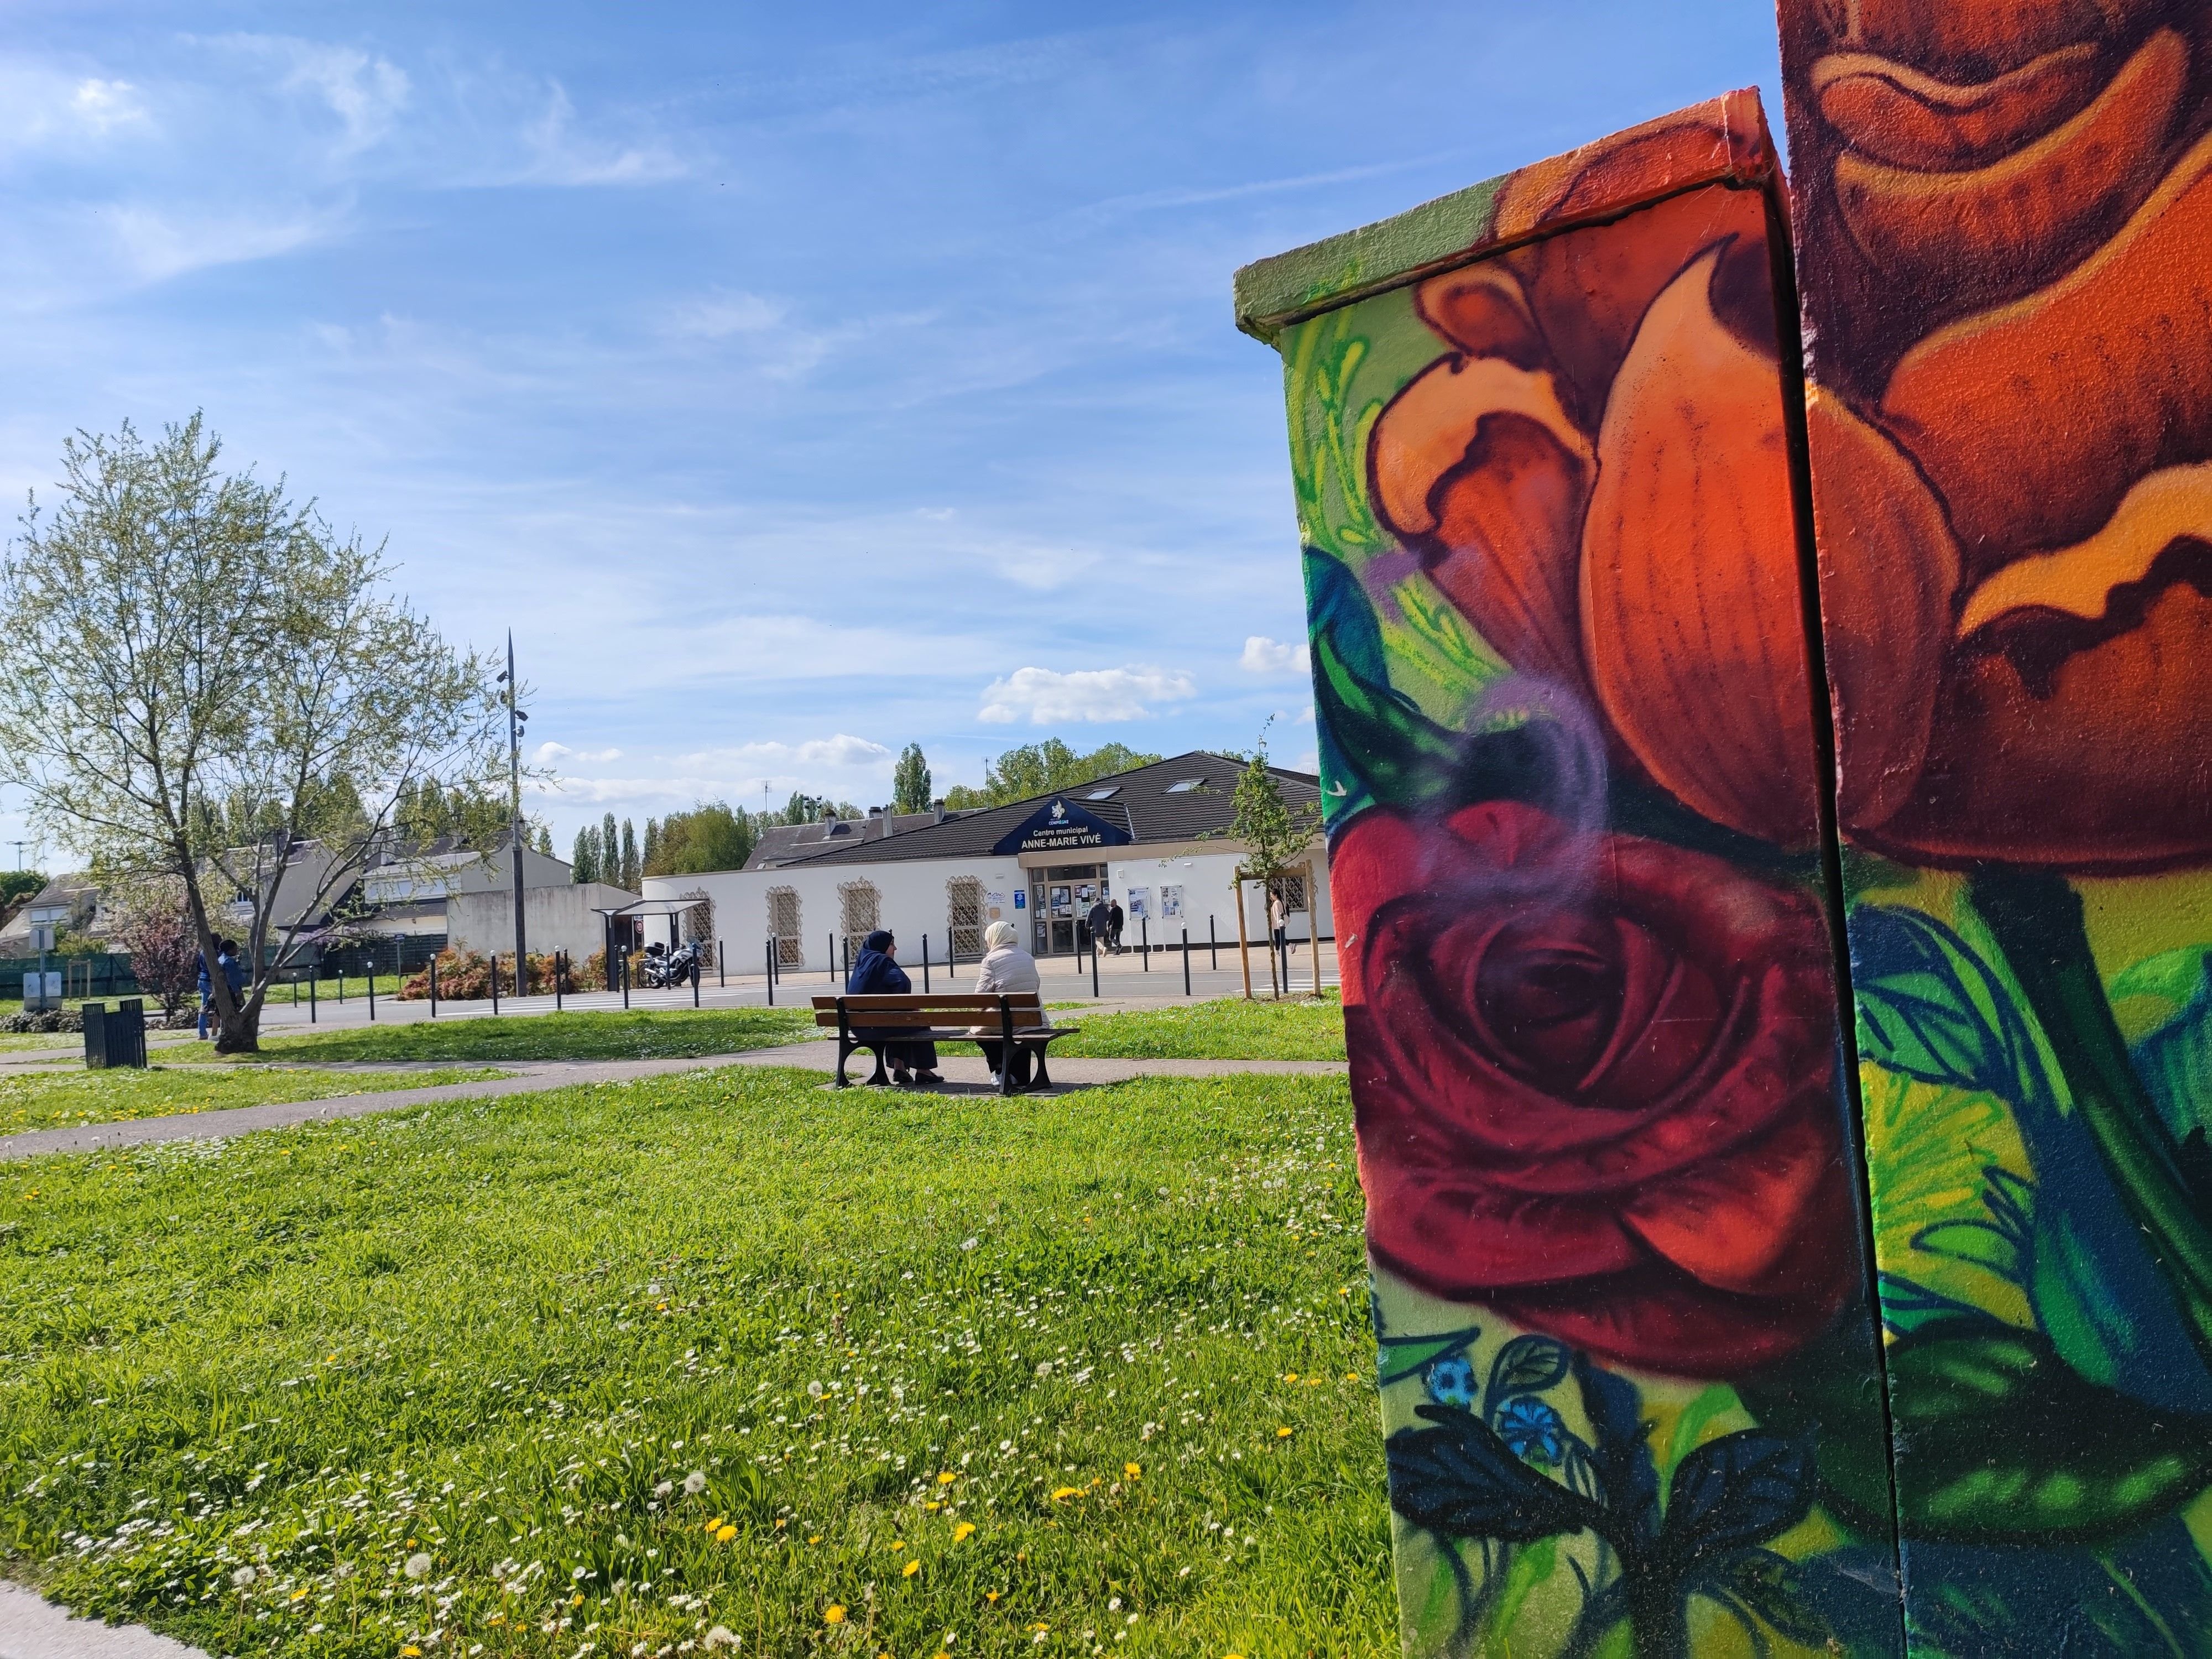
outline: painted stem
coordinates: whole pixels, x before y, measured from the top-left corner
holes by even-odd
[[[1972,901],[1993,933],[2045,1035],[2079,1113],[2123,1200],[2172,1286],[2199,1353],[2212,1367],[2212,1227],[2195,1200],[2182,1171],[2178,1146],[2136,1075],[2088,945],[2081,897],[2057,874],[1989,866],[1975,873],[1969,886]]]

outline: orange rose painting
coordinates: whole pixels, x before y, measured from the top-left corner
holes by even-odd
[[[2212,1415],[2212,11],[2140,0],[1784,0],[1781,10],[1808,386],[1805,410],[1871,1199],[1884,1318],[1908,1642],[1942,1653],[2212,1651],[2212,1581],[2203,1527]],[[2117,1584],[2136,1612],[2105,1626],[2084,1614]],[[1981,1400],[1959,1391],[1972,1352]]]
[[[1860,1173],[1850,1130],[1832,891],[1822,874],[1825,769],[1802,541],[1794,315],[1786,301],[1786,209],[1757,99],[1738,93],[1244,275],[1245,324],[1284,349],[1306,569],[1335,900],[1407,1653],[1681,1656],[1697,1651],[1893,1653],[1896,1558]]]

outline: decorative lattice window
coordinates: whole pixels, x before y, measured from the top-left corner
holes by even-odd
[[[949,879],[946,885],[951,947],[956,960],[963,957],[980,957],[982,951],[982,884],[978,878],[960,877]]]
[[[775,945],[777,963],[781,967],[802,967],[805,961],[800,900],[797,890],[788,887],[770,888],[767,895],[769,934]]]
[[[840,884],[841,930],[846,951],[857,956],[866,936],[880,927],[880,892],[872,884],[862,879]]]

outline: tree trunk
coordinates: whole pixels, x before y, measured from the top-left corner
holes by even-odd
[[[234,1012],[217,1017],[214,1050],[217,1054],[258,1053],[258,1034],[259,1007],[255,1000],[248,999]]]

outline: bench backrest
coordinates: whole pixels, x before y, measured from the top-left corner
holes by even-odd
[[[981,1026],[988,1031],[1000,1025],[1000,994],[937,994],[817,995],[811,999],[817,1026],[835,1029],[839,1025],[839,1004],[844,1006],[846,1023],[852,1028],[871,1030],[925,1029],[935,1026]],[[1031,1030],[1048,1024],[1037,992],[1005,994],[1004,1000],[1015,1030]]]

